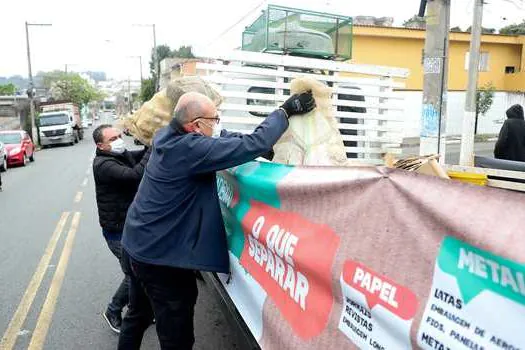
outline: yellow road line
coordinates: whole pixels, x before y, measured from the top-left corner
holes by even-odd
[[[74,200],[75,203],[79,203],[82,200],[83,192],[79,191],[79,193],[78,191],[75,197]]]
[[[43,349],[47,335],[52,319],[65,275],[79,224],[80,218],[80,212],[75,212],[61,255],[46,298],[41,311],[29,345],[27,350],[36,350]]]
[[[62,232],[69,216],[70,212],[63,212],[59,221],[49,241],[44,253],[28,286],[24,293],[23,297],[0,342],[0,349],[5,350],[11,350],[14,346],[19,332],[24,323],[36,295],[41,284]]]

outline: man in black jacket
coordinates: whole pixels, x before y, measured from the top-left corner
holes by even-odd
[[[119,130],[106,124],[96,128],[93,133],[93,138],[97,146],[95,158],[93,162],[93,172],[96,190],[96,197],[100,224],[102,228],[103,235],[111,252],[121,261],[121,241],[123,229],[128,209],[134,198],[143,175],[150,153],[149,148],[141,151],[127,151]],[[126,274],[103,315],[104,318],[112,330],[119,334],[122,321],[122,309],[129,303],[129,278]]]
[[[518,104],[512,106],[506,111],[507,119],[504,123],[501,129],[498,140],[496,144],[494,152],[495,158],[508,160],[525,162],[525,127],[524,112],[522,106]]]

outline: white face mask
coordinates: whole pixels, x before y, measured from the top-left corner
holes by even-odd
[[[221,134],[222,128],[222,124],[219,122],[218,124],[214,124],[212,133],[212,137],[215,138],[219,138]]]
[[[125,152],[126,148],[124,140],[120,138],[119,138],[116,140],[111,142],[110,144],[111,148],[111,152],[117,154],[121,154]]]

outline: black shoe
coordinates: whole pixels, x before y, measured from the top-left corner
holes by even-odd
[[[111,312],[107,309],[102,315],[105,320],[109,326],[115,333],[120,334],[120,330],[122,323],[122,318],[120,314],[116,314]]]

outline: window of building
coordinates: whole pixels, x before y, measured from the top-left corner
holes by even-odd
[[[481,52],[480,54],[479,69],[480,72],[488,72],[489,70],[489,52]],[[465,70],[468,70],[469,66],[470,53],[468,51],[465,55]]]
[[[515,67],[513,66],[506,66],[505,69],[505,73],[507,74],[511,74],[515,73]]]

